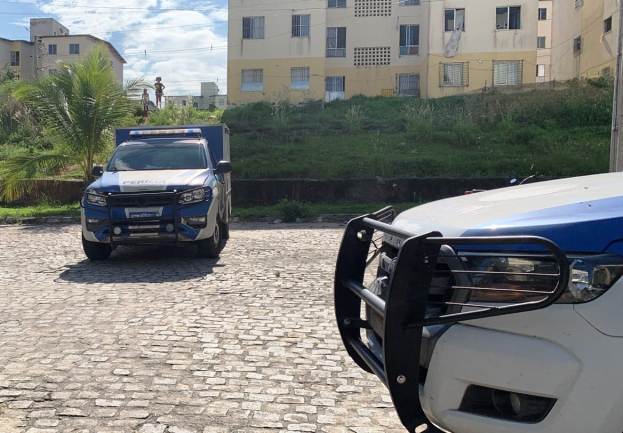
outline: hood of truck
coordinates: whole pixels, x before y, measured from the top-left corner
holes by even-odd
[[[476,236],[508,236],[512,235],[541,236],[556,242],[565,252],[585,252],[596,253],[608,250],[615,244],[623,239],[623,173],[609,173],[516,186],[437,201],[414,208],[399,215],[393,224],[418,236],[437,230],[447,237]]]
[[[184,190],[204,186],[211,175],[211,171],[203,169],[201,170],[166,170],[105,172],[103,176],[90,185],[90,188],[102,193],[111,192],[139,192]]]

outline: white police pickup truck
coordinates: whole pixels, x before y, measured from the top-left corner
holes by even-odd
[[[106,167],[94,167],[93,175],[98,179],[88,186],[82,200],[82,241],[85,254],[92,260],[105,260],[117,245],[174,244],[196,243],[200,256],[212,258],[218,257],[229,235],[229,224],[231,213],[231,174],[229,131],[225,125],[208,126],[195,126],[118,129],[116,133],[117,147]]]
[[[360,367],[377,375],[387,386],[400,419],[409,431],[447,431],[455,433],[619,433],[623,432],[623,367],[623,280],[623,173],[615,173],[543,182],[466,195],[416,207],[396,217],[390,208],[352,220],[346,230],[338,258],[335,280],[335,306],[339,330],[348,353]]]

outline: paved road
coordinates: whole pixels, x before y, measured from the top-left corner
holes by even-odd
[[[302,226],[267,229],[238,225],[220,262],[192,258],[192,251],[178,250],[120,249],[109,262],[93,263],[85,261],[80,244],[79,226],[37,227],[0,226],[0,433],[130,432],[151,433],[201,433],[294,431],[336,433],[402,432],[384,389],[374,378],[359,371],[343,352],[334,322],[331,295],[333,263],[342,229]]]

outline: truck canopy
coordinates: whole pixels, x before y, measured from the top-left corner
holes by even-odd
[[[186,138],[193,137],[206,139],[214,165],[222,160],[230,161],[229,130],[223,123],[218,125],[195,125],[173,126],[144,127],[118,128],[116,131],[116,146],[132,140],[138,140],[150,138],[168,137],[179,138]]]

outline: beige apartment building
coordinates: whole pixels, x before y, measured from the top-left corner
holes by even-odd
[[[436,97],[482,91],[491,88],[511,88],[583,77],[595,77],[612,70],[616,55],[617,0],[287,0],[229,0],[228,102],[234,105],[263,100],[296,102],[312,99],[330,100],[358,95],[395,95]]]
[[[119,82],[123,82],[123,67],[126,61],[109,42],[88,34],[72,35],[67,28],[52,18],[30,19],[30,41],[0,39],[0,71],[9,70],[15,74],[19,79],[30,80],[56,72],[61,63],[72,63],[81,60],[93,49],[98,46],[102,47],[108,52],[114,73]]]
[[[555,46],[552,50],[552,72],[555,79],[560,80],[566,80],[574,78],[593,78],[614,73],[618,40],[619,21],[618,0],[568,0],[568,7],[559,7],[560,0],[554,0],[554,6],[553,39]]]

